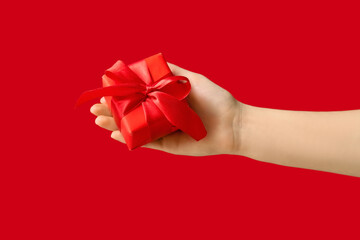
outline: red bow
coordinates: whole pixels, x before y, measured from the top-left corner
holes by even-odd
[[[198,116],[188,105],[184,99],[188,96],[191,88],[190,82],[186,77],[180,76],[166,76],[155,82],[146,84],[138,75],[133,72],[130,68],[119,60],[114,66],[105,72],[106,76],[117,81],[116,85],[90,90],[83,93],[78,100],[76,106],[90,100],[104,96],[112,96],[116,103],[116,115],[115,120],[119,119],[119,122],[126,115],[133,110],[142,105],[146,121],[149,128],[151,140],[155,140],[152,137],[159,126],[151,121],[154,119],[153,115],[159,112],[156,108],[158,108],[163,115],[168,121],[172,125],[186,133],[196,140],[199,140],[206,136],[206,131],[201,120]],[[121,124],[117,123],[119,130]]]

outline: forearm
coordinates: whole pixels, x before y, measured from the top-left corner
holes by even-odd
[[[344,174],[356,176],[360,176],[360,110],[332,112],[316,112],[296,111],[278,110],[254,107],[249,105],[240,104],[240,111],[239,144],[237,154],[252,158],[257,160],[289,166],[319,170]]]

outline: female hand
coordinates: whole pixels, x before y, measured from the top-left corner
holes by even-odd
[[[191,84],[191,91],[188,97],[188,102],[190,106],[199,116],[202,120],[207,131],[207,135],[204,139],[197,141],[181,131],[177,131],[143,146],[154,149],[163,151],[174,154],[198,156],[221,154],[232,154],[238,151],[240,139],[239,133],[241,105],[229,92],[215,84],[204,76],[181,68],[173,64],[167,63],[174,75],[187,77]],[[93,114],[97,116],[95,123],[102,128],[112,131],[111,137],[120,142],[124,143],[124,139],[117,127],[109,109],[103,97],[100,104],[93,105],[90,110]]]

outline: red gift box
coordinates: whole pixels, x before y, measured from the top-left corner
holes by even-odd
[[[89,100],[103,96],[105,96],[107,104],[110,108],[115,121],[123,136],[127,145],[130,150],[150,142],[167,135],[179,129],[188,134],[196,140],[200,140],[206,136],[206,131],[201,120],[193,110],[188,105],[186,100],[191,88],[190,82],[186,77],[173,75],[161,53],[160,53],[126,66],[122,61],[118,61],[110,68],[106,71],[102,78],[103,88],[87,91],[82,94],[78,100],[77,105]]]

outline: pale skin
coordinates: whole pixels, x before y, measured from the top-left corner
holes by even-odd
[[[202,120],[208,133],[206,137],[198,142],[194,140],[186,134],[178,131],[143,146],[145,147],[180,155],[200,156],[224,154],[240,155],[252,158],[256,160],[282,165],[331,172],[360,177],[360,110],[325,112],[295,111],[269,109],[256,107],[239,102],[227,91],[200,74],[189,71],[173,64],[167,63],[174,74],[187,77],[190,81],[192,88],[188,98],[189,105],[199,116]],[[110,137],[124,144],[124,140],[117,127],[109,109],[103,97],[99,103],[92,106],[90,110],[96,117],[95,123],[101,127],[112,132]]]

